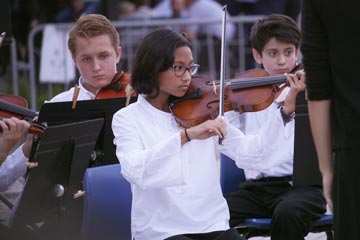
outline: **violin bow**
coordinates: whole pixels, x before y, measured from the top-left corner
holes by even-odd
[[[221,56],[220,75],[220,86],[219,113],[219,118],[223,118],[224,114],[224,91],[225,83],[224,85],[225,77],[225,59],[226,51],[225,47],[226,39],[226,11],[227,7],[225,4],[223,8],[222,26],[222,30],[221,49]],[[224,138],[220,137],[218,142],[220,143],[218,144],[222,144],[223,139]]]
[[[3,41],[6,35],[6,32],[2,32],[4,33],[1,33],[0,38],[0,48],[1,46]]]

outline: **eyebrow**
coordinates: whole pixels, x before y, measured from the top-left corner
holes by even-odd
[[[180,61],[174,61],[174,64],[177,64],[185,66],[191,66],[189,65],[194,64],[194,60],[191,60],[189,64],[184,63],[186,62]]]
[[[108,54],[111,52],[107,51],[103,51],[98,53],[97,52],[96,56],[99,55]],[[92,56],[92,54],[81,54],[80,57],[88,57]]]
[[[265,51],[279,51],[279,49],[277,48],[268,48],[270,49],[265,49]]]
[[[293,47],[289,47],[284,50],[294,50],[294,48]],[[296,49],[296,48],[295,47],[295,49]]]

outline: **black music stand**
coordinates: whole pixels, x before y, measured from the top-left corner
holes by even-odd
[[[319,169],[316,151],[312,136],[309,119],[308,112],[308,108],[307,101],[305,98],[305,92],[300,92],[297,97],[297,103],[295,113],[296,113],[295,118],[294,157],[293,172],[293,186],[322,186],[322,178]]]
[[[40,111],[38,120],[40,123],[45,122],[50,126],[99,118],[105,118],[104,126],[101,130],[96,145],[96,150],[91,163],[91,166],[95,166],[119,163],[115,153],[116,147],[113,142],[114,137],[111,126],[113,114],[126,105],[126,98],[110,98],[108,99],[98,99],[94,100],[78,101],[74,110],[72,107],[72,102],[65,102],[47,103],[42,105]],[[132,97],[129,103],[136,101],[137,97]]]
[[[82,180],[87,167],[89,166],[90,156],[94,148],[100,132],[104,124],[104,118],[102,118],[54,126],[49,126],[40,140],[33,158],[29,160],[39,165],[30,169],[27,176],[25,185],[15,212],[15,216],[12,224],[15,231],[23,229],[31,225],[41,223],[42,225],[40,237],[43,239],[60,239],[66,234],[72,234],[72,232],[79,231],[79,218],[81,218],[82,211],[78,211],[77,207],[82,207],[82,197],[76,198],[78,191],[82,189]]]

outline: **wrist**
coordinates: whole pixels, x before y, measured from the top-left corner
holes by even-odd
[[[295,111],[295,104],[289,103],[285,103],[282,107],[283,112],[287,115],[290,115],[294,113]]]
[[[10,149],[9,151],[6,149],[2,149],[2,151],[0,151],[0,165],[5,161],[7,157],[10,152]]]
[[[2,154],[0,152],[0,165],[6,160],[7,156],[8,155]]]
[[[29,147],[29,145],[25,143],[24,145],[23,143],[22,150],[22,151],[25,157],[28,158],[29,158],[31,151],[31,144]]]

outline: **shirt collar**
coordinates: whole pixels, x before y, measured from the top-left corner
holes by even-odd
[[[143,109],[147,111],[151,114],[153,114],[158,117],[161,116],[168,118],[170,116],[172,116],[172,113],[162,111],[156,108],[152,105],[146,100],[145,95],[140,94],[138,95],[138,99],[137,101],[143,105],[145,109]]]
[[[95,99],[96,97],[96,95],[89,91],[83,86],[82,81],[84,81],[82,76],[80,76],[79,81],[79,86],[81,90],[82,91],[86,94],[90,96],[92,98],[90,99]],[[98,93],[99,89],[100,90],[99,88],[96,92]]]

